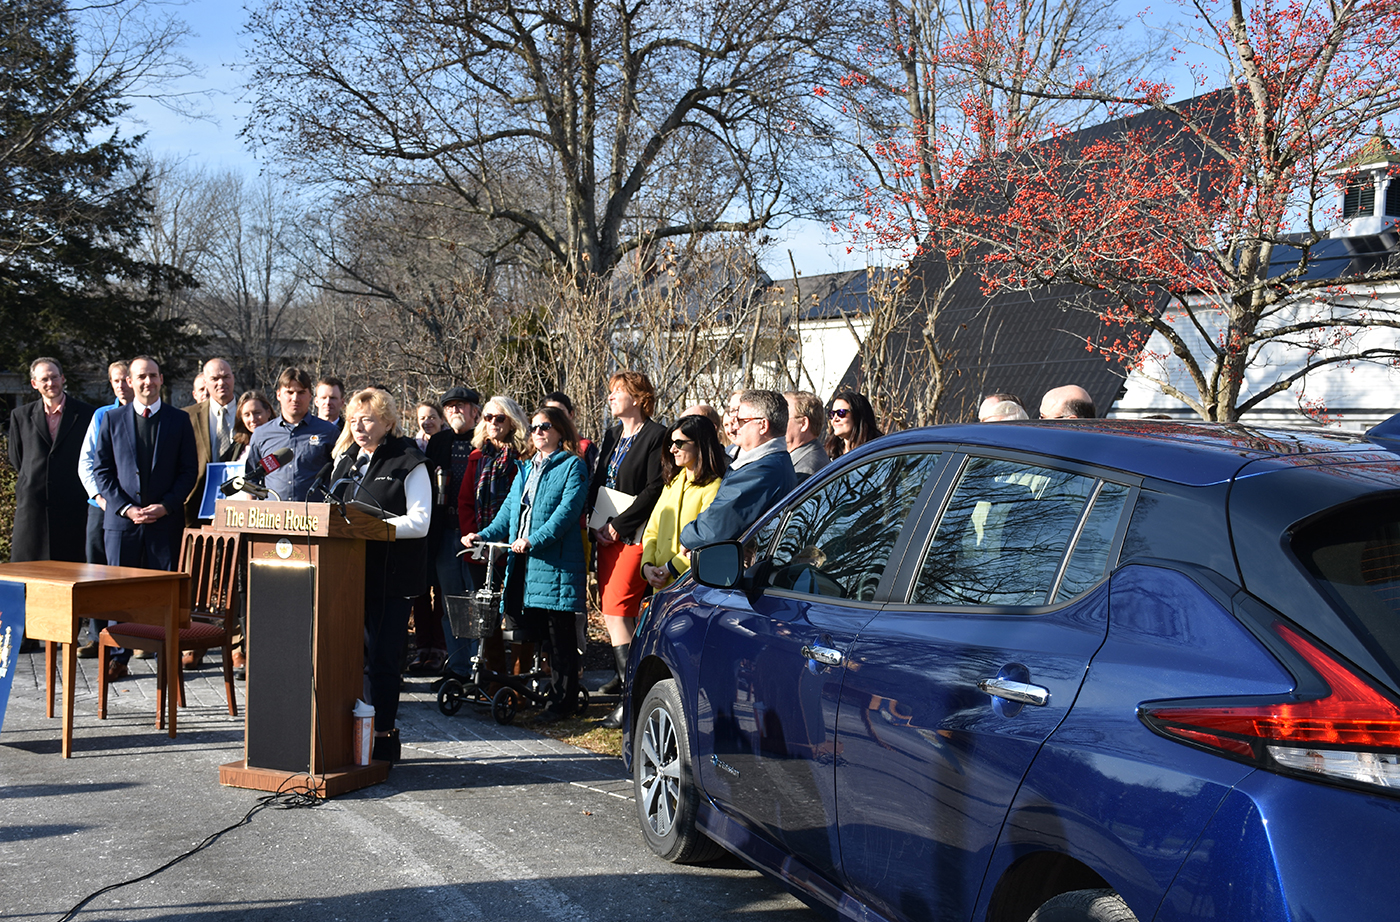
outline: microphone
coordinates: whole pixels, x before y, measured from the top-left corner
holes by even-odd
[[[365,490],[363,479],[370,461],[368,455],[360,454],[347,473],[337,484],[348,482],[354,489],[345,501],[348,505],[386,520],[391,516],[372,491]],[[364,502],[361,498],[362,493],[369,502]]]
[[[257,463],[257,470],[254,476],[264,477],[268,474],[284,466],[292,461],[294,456],[293,448],[283,447],[260,459]]]
[[[236,475],[220,485],[219,490],[224,497],[231,497],[238,493],[243,492],[258,499],[266,499],[271,493],[270,489],[240,475]]]

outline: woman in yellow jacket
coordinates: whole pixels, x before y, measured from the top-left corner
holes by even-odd
[[[680,535],[682,528],[696,518],[714,499],[727,464],[715,424],[705,416],[685,416],[678,420],[668,434],[667,450],[662,457],[662,471],[666,484],[651,512],[644,534],[640,568],[642,577],[655,589],[664,588],[689,567],[688,558],[681,554]],[[624,712],[620,703],[600,724],[606,728],[619,728]],[[618,655],[619,675],[624,675],[630,645],[614,648]]]
[[[653,588],[663,588],[688,568],[689,560],[681,554],[680,533],[684,526],[696,518],[713,500],[725,470],[726,459],[713,423],[707,417],[687,416],[677,421],[669,434],[668,455],[663,457],[663,469],[666,485],[653,510],[644,533],[641,566],[642,575]]]

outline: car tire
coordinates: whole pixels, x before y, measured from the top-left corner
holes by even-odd
[[[1110,889],[1095,889],[1074,891],[1058,895],[1044,903],[1033,913],[1028,922],[1137,922],[1137,918],[1118,894]]]
[[[699,796],[694,781],[687,725],[675,680],[665,680],[652,687],[641,704],[632,739],[634,788],[639,820],[644,839],[655,854],[669,862],[687,864],[710,860],[722,853],[721,847],[702,832],[696,824]]]

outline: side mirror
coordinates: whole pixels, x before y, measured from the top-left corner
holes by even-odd
[[[691,570],[696,580],[703,585],[713,588],[730,589],[737,587],[743,578],[742,547],[738,541],[727,541],[695,548],[691,555]]]

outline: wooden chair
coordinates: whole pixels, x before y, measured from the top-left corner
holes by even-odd
[[[229,715],[238,716],[232,665],[233,639],[239,629],[235,595],[236,577],[242,548],[242,535],[189,529],[184,531],[180,570],[191,575],[190,626],[180,630],[178,652],[197,651],[202,654],[213,648],[220,648]],[[132,623],[109,624],[100,634],[98,665],[99,697],[99,719],[107,719],[107,666],[110,648],[122,647],[155,651],[157,655],[157,728],[164,728],[165,717],[164,698],[166,661],[164,655],[165,632],[163,626]],[[179,707],[186,707],[183,669],[178,654],[174,664],[179,680]]]

